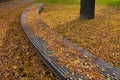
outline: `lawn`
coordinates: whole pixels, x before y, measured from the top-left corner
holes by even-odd
[[[79,4],[80,2],[80,0],[35,0],[35,2],[40,2],[53,4],[59,4],[57,3],[62,4]]]
[[[80,2],[80,0],[33,0],[38,3],[39,2],[40,4],[40,2],[52,4],[79,4]],[[102,5],[100,4],[105,5],[117,7],[120,7],[120,0],[96,0],[96,4],[98,5]]]

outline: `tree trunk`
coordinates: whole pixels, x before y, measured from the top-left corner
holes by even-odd
[[[93,19],[95,16],[95,0],[81,0],[81,4],[80,17],[82,19]]]
[[[13,1],[11,0],[0,0],[0,3],[9,1]]]

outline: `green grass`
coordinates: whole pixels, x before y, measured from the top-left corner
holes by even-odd
[[[38,2],[41,3],[41,2],[49,4],[79,4],[80,2],[80,0],[33,0],[38,3]],[[96,4],[99,5],[106,5],[114,7],[119,7],[120,9],[120,0],[96,0]]]
[[[120,0],[96,0],[96,4],[99,5],[105,5],[109,6],[116,7],[120,8]]]
[[[36,2],[40,2],[53,4],[79,4],[80,2],[80,0],[33,0]]]

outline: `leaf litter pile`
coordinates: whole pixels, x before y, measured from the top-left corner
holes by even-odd
[[[4,8],[0,8],[0,80],[53,80],[57,78],[53,76],[53,75],[40,59],[37,57],[35,52],[31,46],[28,43],[27,37],[25,35],[21,26],[20,21],[21,15],[23,11],[30,3],[23,3],[22,5],[18,5],[11,7]],[[2,4],[3,6],[3,3]]]
[[[84,76],[85,77],[90,80],[94,80],[95,79],[99,80],[103,80],[103,76],[100,74],[101,70],[93,63],[93,59],[87,56],[81,54],[76,50],[72,47],[71,46],[69,43],[64,41],[61,35],[58,34],[50,28],[49,27],[45,27],[45,26],[40,24],[42,24],[42,20],[41,22],[40,19],[41,17],[38,15],[36,15],[36,6],[32,7],[32,9],[28,11],[27,16],[27,20],[26,18],[27,22],[26,20],[28,26],[30,26],[31,31],[33,35],[35,35],[39,37],[43,40],[44,40],[47,45],[48,53],[50,52],[51,54],[51,52],[54,53],[49,55],[51,58],[51,56],[57,59],[57,63],[63,67],[64,67],[70,70],[72,73],[73,74],[78,75],[76,76],[81,77],[80,75]]]
[[[67,6],[61,5],[47,5],[43,10],[40,15],[42,20],[49,25],[49,27],[53,29],[71,41],[75,43],[80,47],[85,48],[83,49],[87,50],[93,54],[107,62],[112,65],[116,67],[120,68],[120,9],[110,7],[102,5],[96,6],[96,15],[95,19],[91,20],[81,20],[79,17],[79,11],[80,9],[79,5],[65,5]]]

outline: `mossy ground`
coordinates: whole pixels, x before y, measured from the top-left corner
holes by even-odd
[[[80,0],[34,0],[34,2],[39,3],[52,4],[68,4],[72,5],[75,4],[73,5],[80,4]],[[120,0],[94,0],[96,1],[96,5],[106,5],[114,7],[120,8]]]

